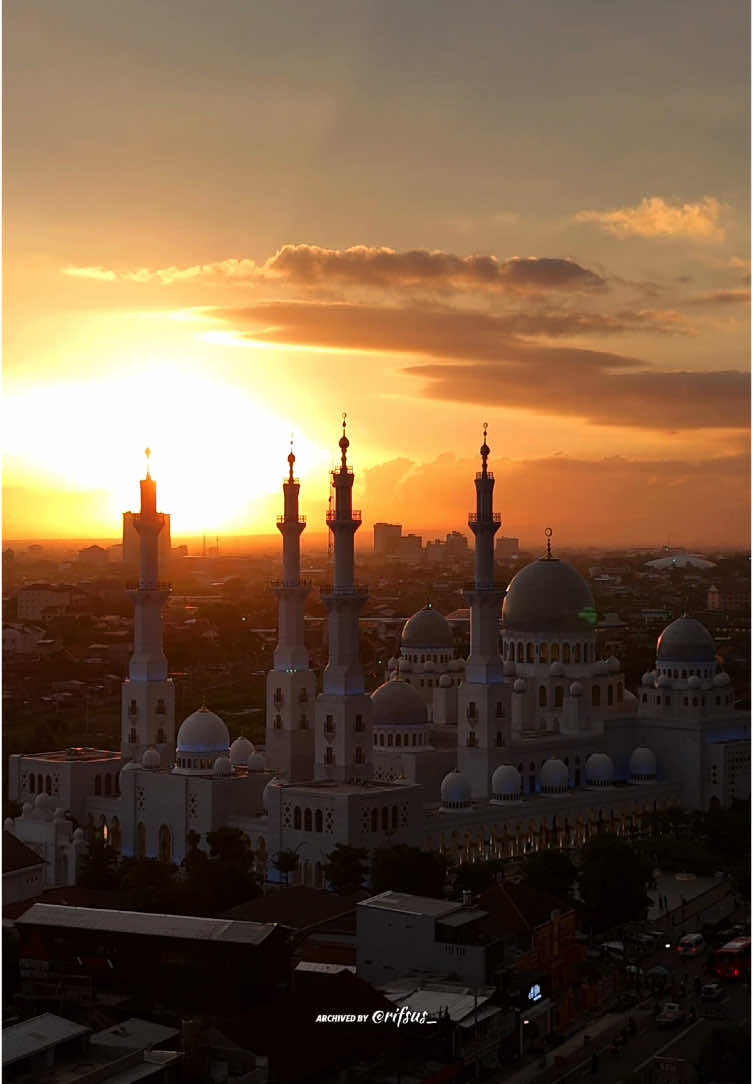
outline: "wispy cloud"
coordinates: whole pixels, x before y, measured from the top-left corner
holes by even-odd
[[[445,251],[413,250],[400,252],[386,247],[355,246],[344,250],[329,249],[307,244],[284,245],[262,264],[248,258],[236,258],[192,266],[122,271],[66,267],[64,273],[85,277],[168,285],[188,282],[246,284],[269,282],[313,288],[354,287],[393,290],[414,288],[444,291],[474,291],[516,294],[534,294],[556,291],[574,293],[606,290],[606,281],[602,276],[569,258],[551,257],[511,258],[500,262],[492,255],[474,255],[463,257]],[[103,271],[98,275],[86,273],[91,271]]]
[[[215,315],[247,341],[281,345],[412,355],[436,360],[411,365],[402,371],[425,381],[423,394],[429,398],[494,405],[583,418],[594,424],[658,429],[739,428],[748,425],[748,375],[737,371],[709,372],[659,371],[640,358],[569,345],[553,346],[521,336],[555,337],[573,333],[572,317],[591,318],[586,314],[516,314],[511,317],[448,309],[396,308],[320,303],[269,302],[250,307],[215,310]],[[638,319],[624,323],[623,331],[640,327],[640,314],[631,314]]]
[[[576,214],[575,220],[582,223],[595,223],[619,238],[635,236],[647,238],[680,238],[703,241],[719,241],[724,239],[724,227],[722,221],[724,206],[715,197],[705,196],[701,201],[673,205],[659,196],[644,198],[636,207],[624,207],[609,211],[584,210]]]
[[[115,281],[118,277],[117,272],[98,266],[68,266],[63,269],[63,273],[71,277],[102,281]]]
[[[742,289],[723,289],[712,291],[702,294],[690,299],[689,304],[699,305],[706,304],[721,305],[750,304],[751,296],[751,291],[749,287]]]

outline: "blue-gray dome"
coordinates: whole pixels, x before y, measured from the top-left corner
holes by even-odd
[[[502,622],[505,632],[580,634],[593,633],[596,619],[593,596],[581,575],[573,566],[557,559],[541,558],[526,566],[514,576],[508,587],[502,610]]]
[[[453,646],[453,635],[451,627],[445,617],[438,611],[428,605],[412,616],[406,623],[402,632],[402,644],[406,646],[430,648],[444,648]]]
[[[694,617],[682,616],[666,627],[660,635],[657,642],[657,661],[704,663],[715,661],[716,649],[711,635],[706,627]]]

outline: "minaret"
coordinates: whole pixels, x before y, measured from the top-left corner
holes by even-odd
[[[156,484],[150,473],[150,449],[146,449],[147,463],[146,478],[140,481],[141,497],[140,512],[133,516],[133,525],[139,536],[139,581],[127,586],[129,596],[134,604],[134,642],[128,677],[122,684],[121,749],[125,760],[140,760],[146,748],[153,747],[159,752],[163,768],[172,766],[175,752],[174,687],[168,676],[167,660],[163,648],[163,627],[162,612],[170,591],[170,585],[159,581],[159,536],[164,527],[165,516],[157,511]]]
[[[499,647],[499,613],[504,591],[498,589],[494,577],[494,536],[500,526],[500,514],[493,511],[494,474],[488,470],[487,426],[485,422],[483,432],[483,443],[480,449],[482,468],[475,478],[476,496],[476,511],[469,514],[469,526],[475,537],[475,577],[473,587],[463,593],[470,606],[470,653],[466,664],[465,679],[458,691],[458,754],[459,766],[471,783],[473,797],[487,798],[492,771],[501,760],[502,748],[508,736],[509,718],[509,689],[503,685],[503,673]]]
[[[274,666],[267,676],[266,766],[291,782],[310,780],[313,776],[314,748],[313,712],[316,693],[315,675],[309,667],[309,658],[304,639],[304,602],[311,589],[311,583],[300,579],[300,537],[306,525],[304,517],[299,515],[299,480],[293,476],[295,459],[291,441],[288,478],[283,482],[284,514],[277,518],[277,527],[283,538],[283,578],[271,585],[278,597],[278,642],[274,654]]]
[[[367,598],[367,589],[354,582],[354,536],[361,523],[361,513],[352,507],[353,472],[347,462],[348,439],[346,435],[346,420],[343,414],[343,432],[339,444],[341,451],[341,466],[332,472],[332,482],[335,492],[334,508],[327,512],[327,523],[334,541],[334,583],[322,591],[322,599],[328,611],[329,658],[323,677],[323,692],[317,697],[315,774],[317,778],[344,780],[368,777],[371,773],[371,701],[364,691],[364,678],[359,658],[359,614]]]

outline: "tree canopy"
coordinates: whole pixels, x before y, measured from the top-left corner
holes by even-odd
[[[362,887],[366,876],[367,866],[367,851],[363,848],[356,848],[343,844],[338,843],[328,856],[328,860],[323,867],[325,877],[333,890],[342,895],[352,894]]]
[[[582,863],[578,878],[578,886],[587,922],[595,930],[601,930],[643,916],[649,903],[645,888],[651,875],[650,864],[636,854],[627,841],[611,833],[602,833],[591,838],[582,849]]]
[[[390,847],[374,850],[371,878],[371,888],[374,893],[380,893],[387,890],[398,891],[439,898],[443,898],[446,869],[446,861],[439,854],[402,844]]]
[[[555,896],[568,895],[575,880],[578,872],[570,857],[566,852],[556,849],[545,849],[531,854],[524,859],[523,871],[527,879],[534,888]]]

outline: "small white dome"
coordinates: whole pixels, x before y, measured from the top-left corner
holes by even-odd
[[[621,664],[619,660],[613,655],[607,659],[607,666],[608,672],[612,673],[616,673],[620,672],[621,668]]]
[[[555,758],[549,758],[544,764],[541,769],[540,776],[541,788],[543,793],[561,793],[567,791],[569,782],[569,770],[562,760]]]
[[[121,776],[123,772],[135,770],[139,768],[139,764],[131,759],[125,764],[121,770]]]
[[[605,676],[608,674],[608,670],[607,661],[604,659],[600,659],[595,662],[593,670],[593,674],[597,676]]]
[[[413,664],[408,660],[402,660],[401,658],[399,665],[399,670],[400,674],[413,672]]]
[[[22,804],[22,816],[27,816],[33,811],[33,806],[31,802],[27,801]]]
[[[558,660],[551,663],[549,670],[551,676],[558,677],[564,676],[565,671],[562,662]]]
[[[80,842],[84,840],[84,831],[79,827],[74,830],[72,838],[74,842]]]
[[[200,755],[214,754],[228,755],[230,742],[228,730],[224,722],[219,716],[204,705],[187,717],[182,723],[177,736],[177,753]]]
[[[688,687],[697,689],[700,688],[702,684],[700,677],[697,675],[691,675],[688,680]]]
[[[37,810],[46,810],[50,808],[51,798],[45,793],[40,793],[35,797],[34,804],[34,808]]]
[[[402,644],[415,648],[420,647],[438,648],[453,647],[453,637],[452,628],[442,614],[428,603],[424,608],[412,616],[403,627],[401,640]]]
[[[604,753],[593,753],[587,758],[585,766],[585,772],[586,782],[591,785],[603,786],[611,784],[614,778],[614,765],[611,757]]]
[[[497,767],[492,776],[491,782],[492,800],[497,801],[509,801],[519,799],[522,793],[521,775],[515,766],[507,764],[502,764]]]
[[[456,809],[469,808],[471,799],[471,788],[467,779],[458,770],[453,770],[445,776],[441,783],[440,794],[443,809]]]
[[[427,707],[421,695],[409,682],[393,678],[378,687],[371,695],[372,717],[374,725],[387,725],[391,724],[410,725],[415,724],[424,725],[427,720]]]
[[[516,672],[516,665],[514,661],[508,658],[503,664],[503,673],[505,677],[514,676]]]
[[[459,672],[464,670],[464,660],[457,658],[455,658],[450,660],[448,664],[448,668],[450,671]]]
[[[573,681],[569,688],[569,692],[571,696],[576,697],[582,696],[584,691],[583,686],[580,681]]]
[[[255,752],[255,748],[252,742],[244,736],[240,736],[232,742],[229,751],[231,766],[241,766],[245,764],[250,756]]]
[[[63,807],[56,807],[54,811],[54,820],[58,822],[65,820],[65,811]]]
[[[232,764],[229,757],[220,756],[215,759],[213,770],[213,774],[216,776],[226,777],[232,775]]]
[[[277,789],[281,781],[280,781],[276,775],[264,786],[262,793],[262,806],[265,812],[268,813],[268,800],[269,794],[272,788]]]
[[[141,761],[143,767],[150,770],[157,770],[160,768],[161,764],[160,756],[156,749],[150,747],[145,750],[142,756]]]
[[[729,674],[723,671],[716,674],[713,680],[714,687],[723,687],[728,686],[731,682]]]
[[[656,688],[672,688],[672,679],[667,675],[662,675],[656,680],[655,684]]]
[[[526,691],[527,685],[525,679],[521,678],[517,678],[513,684],[513,688],[514,692],[522,693]]]
[[[656,776],[656,758],[653,752],[649,749],[645,747],[637,747],[630,756],[629,767],[629,775],[632,780],[641,781],[645,781],[654,780]]]
[[[5,831],[12,832],[14,827],[14,821],[11,817],[6,817],[3,823],[3,828]]]
[[[454,685],[452,677],[448,674],[442,674],[439,679],[439,685],[444,688],[450,687]]]
[[[436,672],[436,666],[433,660],[427,659],[425,663],[423,668],[426,673],[432,673]]]
[[[247,759],[247,767],[249,772],[261,772],[265,771],[265,760],[263,755],[259,752],[255,752]]]
[[[648,671],[642,675],[641,684],[645,686],[653,686],[654,682],[654,672]]]

